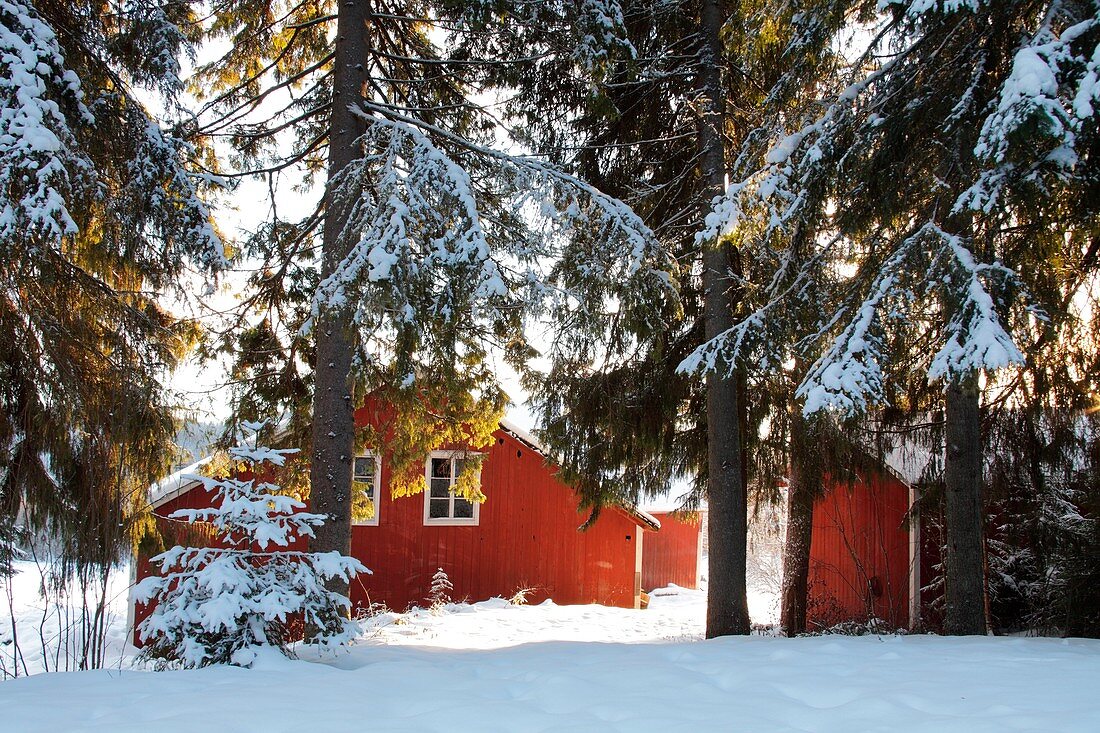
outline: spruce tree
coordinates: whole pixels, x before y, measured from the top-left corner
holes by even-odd
[[[424,488],[418,465],[424,450],[464,425],[459,442],[485,444],[506,402],[491,366],[490,354],[498,349],[517,366],[532,354],[524,327],[532,317],[572,324],[576,332],[602,330],[611,319],[652,320],[652,305],[676,301],[667,272],[669,263],[649,230],[629,208],[541,156],[503,153],[492,138],[501,129],[487,109],[473,100],[473,86],[482,68],[507,64],[508,58],[449,55],[433,41],[469,34],[506,34],[506,26],[494,4],[406,3],[396,13],[367,3],[328,16],[311,6],[291,5],[269,15],[254,8],[224,8],[211,30],[240,40],[227,55],[199,73],[214,87],[201,126],[208,134],[229,134],[241,156],[241,175],[278,175],[297,166],[317,166],[326,152],[330,163],[325,195],[316,214],[292,226],[269,222],[249,242],[250,251],[266,260],[248,305],[264,309],[264,330],[254,341],[277,353],[269,359],[239,352],[240,373],[250,375],[274,360],[290,363],[308,353],[310,364],[275,369],[287,377],[285,391],[266,389],[266,397],[292,402],[313,398],[313,500],[339,520],[324,543],[346,544],[355,435],[351,412],[368,393],[397,407],[397,424],[408,427],[407,414],[418,416],[410,430],[381,430],[369,439],[389,438],[396,451],[397,496]],[[288,107],[264,106],[268,91],[295,85],[303,90]],[[277,148],[275,138],[289,126],[297,132],[293,151]],[[319,277],[311,253],[319,227],[324,229]],[[335,21],[339,29],[335,61],[324,30]],[[356,44],[352,69],[345,68],[341,48]],[[305,281],[317,283],[311,297],[299,297]],[[618,303],[617,315],[607,313],[608,303]],[[250,390],[248,402],[265,395]],[[303,338],[316,339],[316,352]]]
[[[742,165],[739,156],[726,156],[724,139],[760,138],[758,106],[777,79],[806,58],[782,53],[792,34],[806,31],[792,23],[795,13],[789,8],[761,4],[740,9],[721,4],[629,2],[620,4],[630,53],[607,58],[583,91],[518,75],[519,103],[530,108],[556,101],[562,114],[549,120],[527,119],[522,129],[536,140],[561,146],[569,162],[591,180],[602,181],[643,215],[681,265],[679,283],[682,311],[664,317],[662,328],[615,341],[615,351],[552,353],[550,370],[529,379],[544,424],[541,436],[594,515],[604,506],[667,490],[670,476],[690,476],[694,489],[684,506],[697,506],[711,482],[708,447],[728,446],[728,428],[740,434],[735,470],[722,469],[727,496],[733,503],[725,520],[710,524],[722,537],[715,546],[729,551],[712,557],[730,579],[729,593],[716,590],[714,632],[737,614],[744,539],[745,488],[761,496],[775,496],[775,480],[785,469],[785,376],[777,371],[783,357],[759,359],[760,349],[736,357],[731,381],[725,378],[729,361],[695,351],[706,340],[705,302],[710,298],[713,316],[734,318],[757,298],[755,255],[744,254],[752,239],[727,237],[707,216],[727,170]],[[721,439],[708,440],[708,394],[716,394],[693,374],[705,371],[711,387],[738,385],[724,394],[738,403],[714,408],[717,422],[732,414]],[[700,171],[705,130],[712,161],[722,160],[707,180]],[[700,30],[704,9],[710,13],[710,46],[705,45]],[[759,429],[766,421],[775,428],[765,435]],[[717,114],[726,99],[739,100]],[[712,109],[705,125],[700,112]]]
[[[144,491],[170,465],[175,429],[172,398],[163,381],[200,334],[195,323],[173,315],[167,300],[186,301],[190,290],[227,266],[227,252],[211,221],[209,198],[217,179],[199,172],[199,163],[209,152],[197,146],[178,103],[180,59],[195,48],[193,5],[144,0],[115,7],[109,14],[92,5],[5,0],[0,6],[0,334],[0,525],[9,526],[22,509],[27,531],[45,530],[54,536],[60,587],[74,577],[82,587],[105,582],[108,569],[128,550]],[[103,625],[91,618],[78,664],[96,667],[101,661]],[[154,114],[145,102],[152,98],[161,108]]]
[[[1074,204],[1056,207],[1065,245],[1090,227],[1092,174],[1089,155],[1095,135],[1091,52],[1095,48],[1096,6],[1092,3],[975,3],[890,2],[877,9],[859,2],[849,5],[872,25],[869,46],[857,53],[820,109],[793,121],[776,116],[778,132],[757,148],[754,165],[734,184],[720,208],[728,228],[750,225],[762,211],[768,232],[778,236],[800,222],[817,220],[836,235],[821,239],[815,264],[848,251],[858,255],[856,272],[844,285],[840,308],[831,309],[823,354],[810,369],[800,389],[807,413],[827,408],[850,414],[883,405],[918,363],[927,380],[940,386],[945,411],[947,522],[947,630],[953,633],[981,633],[986,629],[984,601],[980,374],[1010,374],[1025,364],[1021,338],[1052,304],[1027,301],[1033,262],[1019,245],[1019,232],[1050,216],[1038,214],[1067,195],[1076,196]],[[711,348],[722,348],[741,333],[738,326]],[[911,401],[894,406],[921,411],[929,403]],[[1064,255],[1076,261],[1071,244]]]
[[[749,633],[746,578],[747,542],[747,496],[743,466],[741,410],[738,402],[747,396],[740,393],[744,378],[738,363],[729,372],[709,371],[706,376],[706,401],[708,460],[708,532],[710,558],[707,612],[707,637]],[[702,0],[699,29],[701,49],[698,61],[699,102],[702,106],[698,144],[703,183],[701,203],[720,197],[723,192],[726,172],[724,132],[723,93],[721,75],[723,8],[719,0]],[[703,238],[702,283],[704,303],[704,335],[707,340],[715,338],[730,328],[740,308],[740,281],[744,275],[740,252],[727,240],[709,241]]]
[[[214,497],[215,507],[177,510],[168,518],[209,524],[218,535],[214,547],[174,547],[150,560],[160,566],[161,574],[147,577],[134,588],[135,602],[156,604],[138,629],[144,643],[143,656],[165,665],[176,663],[188,669],[222,663],[249,666],[263,647],[274,647],[288,655],[294,623],[302,622],[314,631],[314,642],[331,646],[347,642],[356,627],[345,619],[351,607],[348,596],[331,590],[332,578],[340,578],[343,589],[358,573],[370,573],[359,561],[335,552],[306,552],[290,549],[291,543],[314,535],[327,519],[322,515],[301,511],[306,505],[281,493],[280,487],[265,479],[299,451],[244,445],[229,449],[230,462],[240,475],[218,478],[195,476]]]

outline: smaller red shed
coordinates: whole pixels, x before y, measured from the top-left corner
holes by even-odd
[[[646,592],[672,584],[683,588],[698,589],[702,566],[702,549],[703,510],[695,512],[679,512],[671,501],[645,505],[646,510],[660,522],[661,528],[660,532],[646,537],[643,555],[642,586]]]
[[[919,584],[919,531],[910,528],[909,511],[915,499],[911,486],[884,466],[881,472],[857,476],[850,483],[827,479],[827,492],[815,503],[810,558],[807,623],[812,627],[823,628],[844,621],[865,621],[872,618],[883,619],[895,628],[913,628],[920,618],[917,603]]]

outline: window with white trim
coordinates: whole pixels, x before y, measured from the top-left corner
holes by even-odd
[[[374,454],[368,454],[354,458],[353,475],[353,487],[355,491],[355,497],[353,501],[353,524],[358,525],[375,526],[379,524],[380,471],[378,462]]]
[[[453,493],[454,487],[466,464],[465,454],[460,453],[436,451],[432,453],[427,461],[426,474],[427,489],[425,496],[424,523],[435,525],[478,525],[480,503],[472,502]]]

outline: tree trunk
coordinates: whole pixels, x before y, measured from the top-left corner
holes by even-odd
[[[706,376],[708,448],[708,510],[709,576],[706,637],[712,638],[717,636],[748,633],[750,626],[747,605],[746,574],[747,519],[745,484],[742,478],[742,459],[737,375],[712,371]],[[722,12],[718,0],[707,0],[702,6],[700,27],[702,43],[699,75],[703,105],[699,135],[703,182],[703,207],[708,212],[712,198],[724,194],[725,154],[722,127],[724,115],[720,68]],[[709,341],[732,326],[736,301],[730,274],[740,276],[740,266],[737,250],[720,241],[706,243],[703,255],[703,272],[705,335]]]
[[[946,599],[945,632],[952,635],[985,634],[987,630],[982,495],[982,453],[979,394],[977,378],[976,374],[961,379],[953,379],[946,390],[945,403],[946,410],[945,507],[946,537]]]
[[[313,551],[350,554],[352,478],[355,439],[353,386],[351,382],[353,339],[350,309],[322,309],[315,326],[316,354],[312,433],[311,484],[311,511],[328,516],[325,524],[315,530],[315,537],[311,543]],[[339,4],[334,62],[334,93],[330,124],[327,205],[324,225],[321,275],[326,278],[345,257],[354,243],[349,233],[343,231],[348,206],[336,194],[332,183],[341,171],[360,156],[355,144],[365,129],[362,119],[352,114],[348,108],[362,99],[365,77],[366,25],[370,3],[366,0],[345,0]],[[336,579],[328,584],[332,590],[348,595],[348,583]]]
[[[788,512],[783,554],[783,570],[781,596],[781,624],[789,637],[806,632],[808,600],[808,583],[814,504],[822,489],[821,463],[817,439],[811,423],[803,416],[800,406],[795,405],[791,415],[790,452],[791,471],[787,507]]]

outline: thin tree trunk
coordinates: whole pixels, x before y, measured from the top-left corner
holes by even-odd
[[[709,575],[706,637],[711,638],[718,636],[749,633],[746,580],[747,504],[743,477],[737,375],[711,372],[706,376],[708,448],[708,511]],[[703,45],[699,61],[703,111],[700,128],[700,151],[704,186],[702,196],[705,207],[724,192],[725,154],[722,130],[724,111],[719,61],[722,51],[720,32],[723,21],[720,1],[708,0],[702,4],[700,31]],[[736,301],[730,274],[740,275],[738,252],[728,244],[713,242],[703,250],[703,271],[705,334],[709,341],[732,326]]]
[[[789,637],[806,632],[808,601],[808,583],[814,504],[822,489],[821,462],[815,432],[810,422],[803,416],[800,406],[795,405],[791,415],[790,454],[791,471],[787,507],[788,512],[783,554],[783,570],[781,596],[781,623]]]
[[[946,391],[946,450],[945,467],[946,501],[945,512],[947,548],[946,557],[946,600],[945,633],[955,635],[982,634],[987,633],[986,602],[986,587],[984,567],[984,535],[982,501],[982,448],[980,429],[980,396],[976,374],[952,381]]]
[[[354,452],[354,390],[351,381],[353,346],[350,308],[323,309],[315,326],[316,352],[311,469],[311,511],[328,516],[325,524],[316,529],[311,549],[321,552],[337,551],[345,555],[350,555],[352,479]],[[344,0],[339,4],[334,62],[334,93],[330,125],[327,206],[323,232],[322,277],[330,275],[354,245],[350,233],[343,231],[349,204],[338,197],[334,182],[347,165],[360,156],[355,144],[364,132],[364,122],[348,109],[362,98],[365,80],[366,23],[370,13],[368,0]],[[348,595],[348,583],[338,579],[328,583],[330,589]]]

